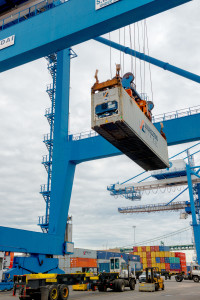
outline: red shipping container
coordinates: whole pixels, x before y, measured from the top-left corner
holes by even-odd
[[[186,263],[182,264],[180,264],[181,266],[181,268],[186,267]]]
[[[166,263],[165,266],[166,270],[169,271],[170,269],[170,263]]]
[[[151,264],[152,263],[151,258],[147,258],[147,264]]]
[[[71,258],[70,261],[70,267],[73,268],[85,267],[86,268],[92,267],[96,268],[97,266],[97,261],[96,259],[86,258]]]
[[[133,252],[138,252],[138,247],[133,247]]]
[[[151,252],[146,252],[146,256],[147,258],[151,258]]]
[[[143,258],[140,258],[140,262],[143,263]]]
[[[165,263],[165,258],[164,257],[160,257],[160,263]]]
[[[147,263],[147,267],[150,268],[152,267],[152,264],[151,263]]]
[[[179,252],[175,252],[175,257],[179,257],[181,259],[186,260],[186,256],[185,253]]]
[[[150,250],[151,252],[155,252],[156,250],[155,251],[155,246],[150,246]]]
[[[141,249],[142,247],[142,252],[146,252],[146,246],[142,246]]]
[[[155,252],[159,252],[160,250],[159,251],[159,246],[154,246]]]

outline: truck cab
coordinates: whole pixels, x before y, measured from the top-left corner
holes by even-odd
[[[122,278],[127,278],[132,277],[130,278],[135,278],[135,265],[134,263],[130,261],[127,264],[126,262],[123,258],[119,257],[112,257],[114,258],[110,258],[110,272],[113,273],[119,273],[119,277]]]

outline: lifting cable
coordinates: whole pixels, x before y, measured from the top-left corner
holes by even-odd
[[[151,94],[152,102],[154,102],[153,91],[152,75],[151,70],[151,65],[149,60],[149,70],[150,80]],[[144,21],[144,25],[146,33],[147,51],[148,56],[150,55],[149,52],[149,47],[148,36],[147,25],[146,18]]]
[[[145,69],[146,65],[146,61],[144,59],[143,64],[143,92],[145,96],[145,90],[146,86],[145,88],[146,74]],[[142,33],[141,36],[142,34],[143,46],[143,51],[144,55],[146,54],[145,51],[145,24],[143,27],[143,22],[141,22]]]
[[[134,49],[136,49],[136,26],[134,22]],[[136,83],[136,76],[137,78],[136,73],[137,68],[136,61],[137,63],[136,56],[136,51],[135,53],[135,86],[137,86]]]
[[[119,50],[120,54],[120,66],[122,66],[122,62],[121,56],[122,52],[121,51],[121,46],[120,48],[120,52]],[[119,45],[121,45],[121,33],[119,28]],[[122,75],[122,67],[120,69],[121,77]]]
[[[140,35],[139,24],[137,23],[138,38],[138,43],[139,51],[140,53]],[[140,74],[141,88],[141,94],[142,92],[142,70],[141,59],[139,65],[140,63]]]
[[[112,54],[111,41],[111,35],[109,31],[109,35],[110,47],[110,75],[112,79]]]
[[[131,29],[131,25],[129,25],[129,35],[130,41],[131,55],[131,73],[133,73],[133,61],[132,48],[133,50],[132,43],[132,38]]]
[[[123,74],[124,76],[125,68],[125,52],[123,52]],[[126,29],[124,26],[124,46],[125,48],[126,38]]]

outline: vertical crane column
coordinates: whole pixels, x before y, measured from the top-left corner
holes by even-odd
[[[69,101],[70,79],[70,48],[57,53],[57,69],[56,92],[54,123],[54,138],[53,142],[54,146],[53,150],[52,171],[51,196],[49,221],[49,234],[56,234],[64,237],[67,220],[73,182],[76,165],[70,161],[70,147],[68,131],[69,129]]]
[[[200,225],[198,221],[197,221],[195,204],[194,199],[194,194],[191,176],[191,169],[189,164],[186,165],[188,184],[189,192],[191,209],[192,215],[192,223],[194,234],[195,243],[196,247],[197,257],[198,264],[200,264]]]

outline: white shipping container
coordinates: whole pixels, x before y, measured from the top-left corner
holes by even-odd
[[[125,154],[139,165],[146,170],[154,170],[169,167],[167,143],[160,133],[144,114],[136,103],[127,93],[122,87],[116,87],[108,90],[92,94],[91,111],[91,120],[92,128]],[[117,108],[115,112],[110,115],[99,115],[95,112],[97,108],[106,106],[111,108],[115,105]]]
[[[83,249],[79,248],[75,248],[74,250],[74,254],[71,255],[71,257],[89,258],[96,259],[97,257],[97,251],[95,250]]]

